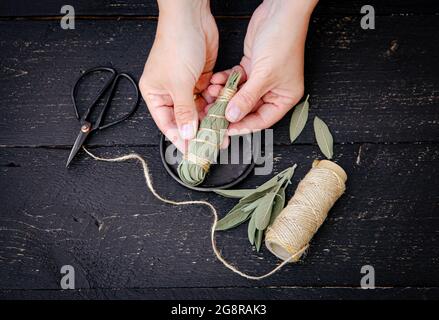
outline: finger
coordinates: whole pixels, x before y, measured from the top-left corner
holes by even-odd
[[[266,103],[270,103],[279,106],[283,105],[292,107],[293,106],[300,100],[291,96],[285,96],[277,94],[273,92],[269,92],[261,99]]]
[[[167,129],[164,133],[166,137],[180,152],[184,154],[187,152],[188,146],[189,141],[181,138],[178,130],[176,126],[175,127]]]
[[[261,98],[268,91],[266,88],[266,79],[262,77],[258,77],[257,75],[253,75],[238,91],[235,95],[231,100],[227,107],[226,112],[226,116],[227,120],[233,123],[237,122],[244,118],[248,113],[250,113],[257,103]]]
[[[224,86],[220,85],[210,85],[207,89],[208,94],[215,99],[219,96],[220,92]]]
[[[210,80],[212,76],[212,72],[206,72],[201,75],[195,86],[195,93],[200,93],[208,87],[210,83]]]
[[[201,96],[199,96],[195,99],[195,103],[198,115],[199,120],[203,119],[205,116],[205,109],[208,104],[205,99]]]
[[[224,135],[223,141],[222,142],[220,146],[220,149],[226,149],[228,148],[230,143],[230,139],[228,135]]]
[[[214,88],[210,90],[216,90],[213,92],[215,96],[213,97],[212,98],[211,102],[207,101],[206,101],[207,103],[203,110],[204,111],[198,111],[203,113],[204,114],[199,116],[200,119],[204,118],[207,113],[209,109],[213,104],[213,103],[216,99],[217,98],[219,93],[216,92],[219,91],[220,91],[222,87],[218,88]],[[252,108],[251,112],[255,111],[257,109],[264,104],[264,102],[261,98],[260,100],[258,100],[253,108]]]
[[[147,104],[147,106],[153,107],[166,106],[172,106],[173,102],[171,96],[168,94],[148,94],[145,98],[145,100]]]
[[[201,96],[203,97],[207,104],[213,103],[215,101],[215,97],[213,97],[209,92],[207,87],[203,92],[202,90]]]
[[[195,101],[194,100],[193,90],[188,88],[184,88],[178,89],[174,96],[174,114],[177,126],[179,130],[182,139],[189,140],[195,137],[196,132],[198,125],[198,114]]]
[[[228,78],[233,71],[236,71],[241,73],[241,78],[239,84],[243,83],[247,80],[247,76],[245,71],[242,66],[238,65],[230,69],[215,73],[210,80],[211,84],[225,85],[225,82],[226,84]]]
[[[149,107],[150,113],[154,121],[160,130],[181,152],[185,152],[187,147],[185,141],[180,136],[174,117],[174,112],[173,107],[169,106],[160,106],[156,107]]]
[[[149,111],[154,121],[161,132],[183,153],[187,150],[187,143],[180,136],[175,121],[173,107],[173,102],[171,96],[167,94],[148,94],[143,96],[144,97]]]
[[[259,99],[256,103],[255,105],[250,112],[251,114],[251,112],[255,112],[257,110],[263,105],[266,103],[262,100],[264,99]]]
[[[238,135],[247,134],[251,132],[259,131],[270,127],[280,120],[289,111],[290,107],[286,106],[278,106],[270,103],[266,103],[254,112],[247,115],[239,122],[230,124],[228,132],[229,135]]]
[[[210,80],[211,84],[220,85],[224,85],[226,82],[228,77],[231,72],[231,69],[230,69],[228,70],[227,70],[215,73]]]

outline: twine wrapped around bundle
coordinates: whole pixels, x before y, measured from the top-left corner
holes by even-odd
[[[327,217],[328,212],[341,195],[344,193],[347,176],[344,170],[338,165],[333,162],[326,160],[314,161],[312,169],[307,174],[299,184],[294,195],[266,233],[265,243],[267,248],[275,255],[286,262],[295,262],[299,260],[301,256],[309,246],[309,242]]]
[[[215,102],[210,108],[206,116],[201,122],[196,138],[190,141],[188,151],[179,165],[178,169],[178,173],[182,181],[186,184],[192,186],[196,186],[203,182],[212,163],[216,161],[221,144],[223,140],[225,131],[228,127],[229,123],[225,117],[225,113],[227,105],[236,92],[241,75],[239,72],[233,72],[229,77],[225,86],[221,91],[219,96]]]

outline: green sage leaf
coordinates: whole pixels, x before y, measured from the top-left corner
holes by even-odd
[[[255,210],[259,205],[263,199],[263,197],[258,199],[253,202],[247,203],[243,205],[242,210],[245,212],[247,212]]]
[[[295,164],[294,166],[286,169],[275,176],[260,186],[253,190],[253,193],[249,193],[248,195],[243,197],[240,201],[241,202],[250,202],[255,200],[261,197],[267,193],[273,191],[273,189],[278,188],[285,180],[285,176],[287,180],[288,179],[291,179],[292,174],[294,173],[294,168],[295,170],[296,166]]]
[[[285,188],[281,188],[278,192],[274,201],[274,202],[270,219],[270,224],[268,225],[271,225],[279,215],[283,209],[285,205],[286,200],[285,195]]]
[[[291,179],[294,174],[296,167],[297,169],[297,164],[294,164],[293,166],[285,170],[282,176],[284,179],[285,182],[286,180],[289,184]]]
[[[255,210],[253,214],[255,215],[255,225],[258,230],[262,230],[266,229],[269,224],[270,220],[273,203],[276,194],[275,192],[271,192],[267,194],[266,194],[261,200],[260,204]]]
[[[316,116],[314,120],[314,129],[317,142],[319,147],[321,151],[328,159],[332,159],[333,155],[333,138],[331,134],[327,125],[321,119]]]
[[[255,215],[251,215],[253,216],[251,217],[248,225],[248,238],[251,244],[253,245],[255,242],[255,237],[257,229],[256,230],[255,221]]]
[[[292,115],[290,123],[290,138],[292,144],[297,138],[300,134],[304,128],[308,119],[309,105],[308,98],[309,100],[309,95],[308,95],[305,100],[305,101],[296,106]]]
[[[228,214],[217,223],[216,228],[217,231],[222,231],[230,229],[236,227],[246,221],[249,217],[252,211],[246,212],[239,208],[229,212]]]
[[[218,189],[214,190],[214,192],[222,196],[229,198],[242,198],[249,195],[256,191],[253,189],[243,189],[227,190],[223,190]]]
[[[262,230],[256,230],[255,243],[255,245],[258,253],[260,250],[264,233],[264,231]]]
[[[267,194],[268,193],[272,191],[276,188],[277,188],[277,182],[276,182],[271,186],[267,187],[266,189],[262,189],[260,190],[256,189],[254,192],[247,196],[242,198],[239,202],[244,204],[247,203],[251,203],[261,198]]]

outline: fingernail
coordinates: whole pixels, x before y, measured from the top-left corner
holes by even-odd
[[[188,140],[192,139],[195,135],[195,127],[194,123],[186,123],[181,126],[179,130],[180,131],[180,135],[182,139]]]
[[[230,104],[227,111],[227,117],[229,121],[234,122],[238,120],[239,120],[240,116],[241,116],[241,112],[238,106],[234,104]]]

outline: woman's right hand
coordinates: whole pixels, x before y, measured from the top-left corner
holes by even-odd
[[[241,79],[245,82],[229,103],[226,112],[226,117],[231,123],[228,130],[228,135],[243,134],[268,128],[281,119],[302,97],[304,89],[304,59],[305,43],[309,21],[317,0],[265,0],[254,13],[250,21],[244,43],[244,55],[239,66],[233,68],[240,71],[245,76]],[[213,96],[217,96],[224,85],[231,70],[227,70],[214,74],[211,80],[212,84],[207,91]]]

